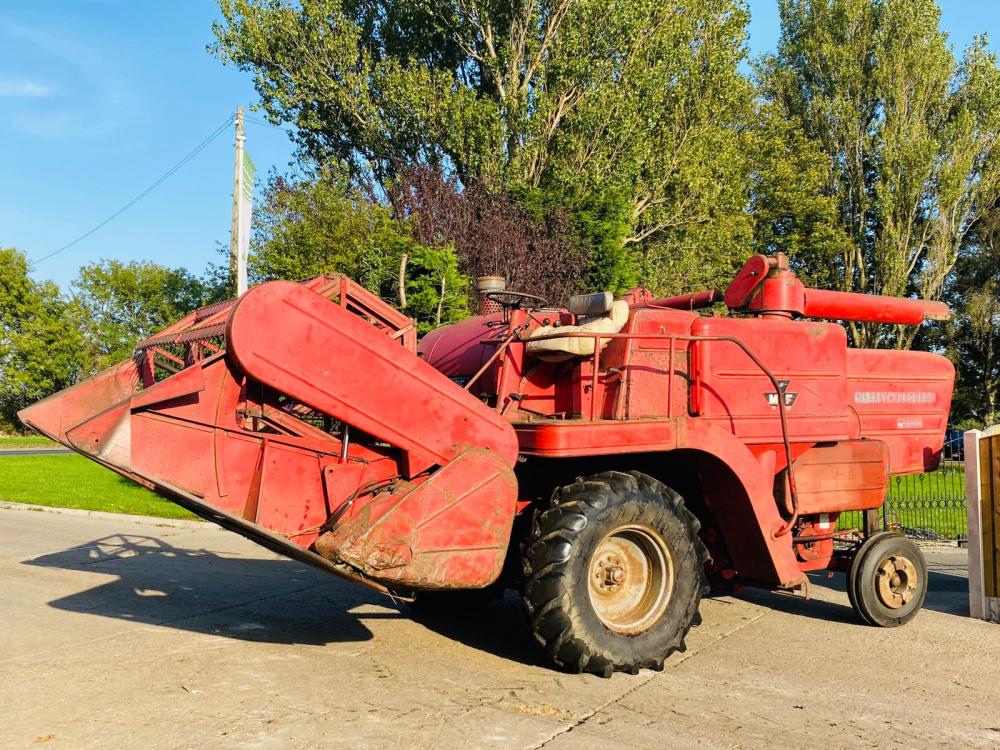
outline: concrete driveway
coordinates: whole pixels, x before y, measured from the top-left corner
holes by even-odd
[[[704,624],[688,638],[688,652],[669,659],[665,672],[603,678],[561,674],[541,661],[521,625],[514,599],[465,620],[412,620],[405,605],[270,554],[233,534],[203,524],[162,526],[126,518],[97,518],[17,509],[0,511],[0,747],[140,747],[144,748],[257,747],[525,748],[744,747],[995,747],[1000,745],[1000,627],[959,616],[966,609],[963,552],[934,550],[930,607],[907,627],[888,631],[860,626],[848,607],[841,576],[816,575],[812,601],[765,593],[715,597],[703,603]]]

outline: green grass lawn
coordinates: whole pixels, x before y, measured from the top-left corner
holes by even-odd
[[[0,435],[0,449],[7,448],[49,447],[58,447],[57,443],[43,436],[37,435],[12,436]]]
[[[890,480],[885,507],[890,530],[908,530],[912,532],[925,532],[929,538],[938,537],[952,539],[966,536],[967,530],[967,513],[965,505],[965,478],[963,464],[957,463],[943,466],[940,470],[923,474],[894,477]],[[838,528],[860,528],[863,522],[861,513],[845,512],[838,519]]]
[[[888,493],[888,498],[902,500],[958,499],[963,499],[965,495],[965,482],[964,465],[959,463],[947,465],[935,471],[922,474],[900,476],[891,478]]]
[[[0,500],[47,506],[71,508],[180,519],[196,518],[190,512],[121,477],[113,472],[78,455],[73,454],[31,456],[0,456]]]

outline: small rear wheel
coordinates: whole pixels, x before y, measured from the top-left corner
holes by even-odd
[[[849,571],[847,586],[852,606],[861,618],[869,624],[881,627],[895,627],[911,621],[922,607],[927,593],[927,571],[925,559],[919,547],[907,537],[891,533],[881,533],[869,538],[857,551]]]
[[[701,597],[707,589],[704,568],[709,553],[698,537],[699,523],[678,494],[661,483],[638,472],[604,472],[555,490],[550,508],[537,514],[525,558],[526,583],[522,597],[534,637],[557,665],[571,672],[587,671],[608,677],[615,671],[637,672],[641,668],[663,669],[664,660],[675,651],[685,649],[684,639],[691,626],[700,622],[698,611]]]

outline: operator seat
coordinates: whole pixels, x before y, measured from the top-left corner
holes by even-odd
[[[614,334],[620,332],[628,320],[629,306],[625,300],[615,301],[611,292],[605,292],[571,296],[566,307],[576,318],[576,325],[544,326],[537,329],[529,335],[526,347],[528,353],[544,361],[561,362],[577,357],[593,356],[595,348],[595,339],[587,337],[572,337],[568,336],[541,341],[532,340],[559,333],[591,333]],[[601,343],[601,350],[605,348],[611,339],[603,339]]]

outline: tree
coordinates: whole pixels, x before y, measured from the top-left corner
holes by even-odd
[[[345,273],[372,291],[390,298],[397,296],[399,262],[410,240],[393,218],[390,209],[376,202],[371,196],[352,186],[341,171],[330,168],[319,168],[288,178],[272,174],[265,189],[261,206],[255,211],[254,226],[248,268],[253,283],[271,279],[303,280],[327,272]]]
[[[256,215],[248,264],[251,280],[256,283],[272,279],[304,280],[325,273],[344,273],[373,292],[396,303],[399,308],[416,319],[422,332],[467,315],[468,280],[459,270],[459,258],[447,240],[422,245],[413,221],[395,219],[391,208],[350,184],[341,171],[325,168],[301,173],[293,178],[272,175],[265,190],[262,204]]]
[[[746,133],[746,152],[752,155],[752,183],[750,208],[754,223],[753,244],[756,252],[768,254],[783,252],[790,257],[798,273],[808,284],[822,287],[837,286],[835,265],[848,239],[839,221],[836,201],[828,192],[832,168],[826,154],[791,121],[783,116],[772,104],[761,106],[757,125]]]
[[[26,257],[17,250],[0,248],[0,429],[19,429],[15,413],[35,401],[71,384],[81,373],[82,338],[79,333],[77,310],[60,297],[58,288],[51,282],[35,282],[29,278]]]
[[[922,343],[929,348],[942,349],[956,367],[956,384],[952,410],[953,423],[974,424],[980,428],[1000,422],[1000,211],[993,209],[980,220],[971,231],[947,286],[945,298],[955,312],[952,320],[933,327]]]
[[[151,262],[103,260],[82,267],[72,286],[72,297],[81,312],[84,335],[91,359],[89,369],[100,370],[130,357],[136,344],[195,309],[209,303],[212,289],[184,269],[165,267]]]
[[[346,163],[352,181],[388,193],[404,168],[425,164],[455,175],[464,188],[480,184],[497,196],[509,196],[511,191],[542,190],[554,197],[571,217],[577,208],[593,211],[625,196],[625,231],[602,234],[620,243],[592,255],[600,267],[592,276],[619,285],[631,275],[666,290],[721,279],[747,254],[752,226],[746,213],[746,171],[738,131],[750,115],[751,85],[740,73],[747,15],[743,0],[692,0],[681,5],[652,0],[528,0],[506,3],[477,0],[219,0],[224,21],[216,26],[215,53],[225,62],[252,72],[262,105],[272,121],[293,123],[303,154],[319,163]],[[600,196],[589,208],[572,200],[577,196]],[[618,222],[617,212],[599,221]]]
[[[1000,195],[1000,160],[996,150],[1000,124],[1000,72],[983,38],[976,39],[957,62],[938,26],[940,11],[933,0],[779,0],[782,32],[776,55],[764,58],[758,70],[765,102],[777,108],[797,129],[795,136],[815,143],[828,161],[828,181],[823,193],[836,201],[837,229],[846,236],[833,268],[840,289],[871,293],[939,299],[968,231]],[[886,330],[874,324],[851,323],[852,342],[861,346],[909,346],[918,332],[913,329]]]
[[[558,304],[582,288],[588,255],[578,235],[571,233],[566,211],[557,205],[552,206],[532,190],[521,200],[492,193],[479,183],[463,188],[454,176],[448,178],[439,170],[426,167],[413,167],[402,172],[389,196],[396,214],[417,243],[429,248],[454,248],[460,271],[467,276],[499,275],[506,279],[508,288],[535,294]]]
[[[452,247],[436,248],[414,245],[411,250],[408,274],[406,280],[406,301],[405,312],[418,321],[418,331],[422,334],[439,326],[455,322],[468,315],[469,286],[468,278],[459,273],[457,255]]]

